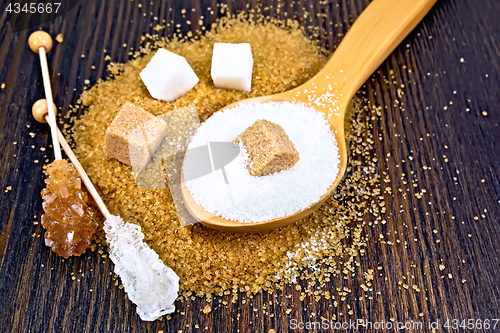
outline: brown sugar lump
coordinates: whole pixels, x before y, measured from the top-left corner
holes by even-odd
[[[165,121],[154,116],[145,110],[130,103],[125,103],[106,131],[104,143],[104,148],[107,155],[135,168],[142,169],[147,165],[150,159],[165,137],[167,128]]]
[[[259,119],[254,124],[243,131],[233,142],[239,143],[240,139],[242,144],[249,156],[249,162],[247,167],[251,176],[263,176],[285,170],[289,169],[295,165],[299,160],[299,153],[295,148],[293,143],[280,125],[271,122],[263,119]]]

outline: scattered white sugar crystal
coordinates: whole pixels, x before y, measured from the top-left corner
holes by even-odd
[[[154,321],[159,317],[175,311],[174,301],[177,297],[179,289],[179,278],[174,271],[165,265],[159,258],[158,254],[150,248],[143,241],[144,236],[139,226],[129,223],[125,223],[120,217],[111,215],[104,223],[104,229],[109,247],[109,255],[115,266],[115,273],[119,275],[129,299],[137,305],[137,312],[143,321]]]
[[[140,76],[152,97],[169,102],[174,100],[185,94],[196,85],[199,80],[193,70],[184,57],[171,52],[165,49],[159,49],[152,58],[145,68],[141,71]]]
[[[240,105],[234,108],[217,112],[200,126],[188,147],[190,149],[205,145],[209,142],[230,142],[258,119],[264,119],[280,125],[293,143],[301,159],[290,169],[261,177],[254,177],[250,175],[246,166],[248,156],[244,149],[240,149],[240,154],[224,167],[228,181],[227,185],[221,170],[216,171],[195,179],[189,180],[185,184],[195,202],[211,213],[232,220],[242,222],[261,222],[289,215],[306,208],[315,203],[325,194],[339,173],[339,156],[337,143],[328,123],[322,114],[305,105],[286,102],[271,102],[267,103]],[[187,171],[189,161],[186,157],[184,167]]]
[[[246,43],[235,44],[227,43],[215,43],[213,50],[211,70],[211,74],[214,84],[217,88],[231,89],[243,91],[250,91],[251,87],[253,60],[250,44]]]

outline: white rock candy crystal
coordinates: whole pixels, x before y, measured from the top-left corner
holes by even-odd
[[[143,242],[144,235],[138,225],[126,223],[118,216],[111,215],[104,223],[104,229],[109,247],[109,255],[115,266],[115,273],[119,275],[129,299],[137,305],[137,312],[143,321],[154,321],[159,317],[175,311],[174,301],[177,297],[179,289],[179,278],[174,271],[165,265],[159,258],[158,254]]]

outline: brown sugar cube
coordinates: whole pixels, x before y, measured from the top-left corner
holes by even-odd
[[[167,128],[165,121],[154,116],[145,110],[130,103],[126,103],[111,123],[106,132],[104,144],[104,149],[107,155],[116,159],[125,164],[141,169],[146,166],[154,153],[165,137]]]
[[[251,176],[263,176],[291,168],[299,161],[299,154],[295,148],[293,143],[280,125],[271,122],[266,120],[257,120],[254,124],[241,133],[233,142],[237,143],[241,141],[249,156],[249,163],[247,167]]]

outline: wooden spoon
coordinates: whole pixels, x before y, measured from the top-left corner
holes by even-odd
[[[348,104],[356,92],[367,79],[421,20],[437,0],[374,0],[362,13],[350,29],[330,59],[321,71],[306,83],[289,91],[269,96],[253,98],[227,105],[224,109],[228,109],[244,103],[264,103],[274,101],[286,101],[303,103],[330,117],[331,130],[335,133],[340,156],[339,174],[334,182],[318,202],[305,209],[288,216],[263,222],[249,223],[243,223],[224,219],[207,212],[202,207],[195,203],[183,182],[181,186],[184,202],[189,212],[206,226],[223,231],[238,232],[261,232],[285,226],[309,215],[326,201],[341,181],[345,172],[347,163],[346,148],[344,133],[344,116]]]

